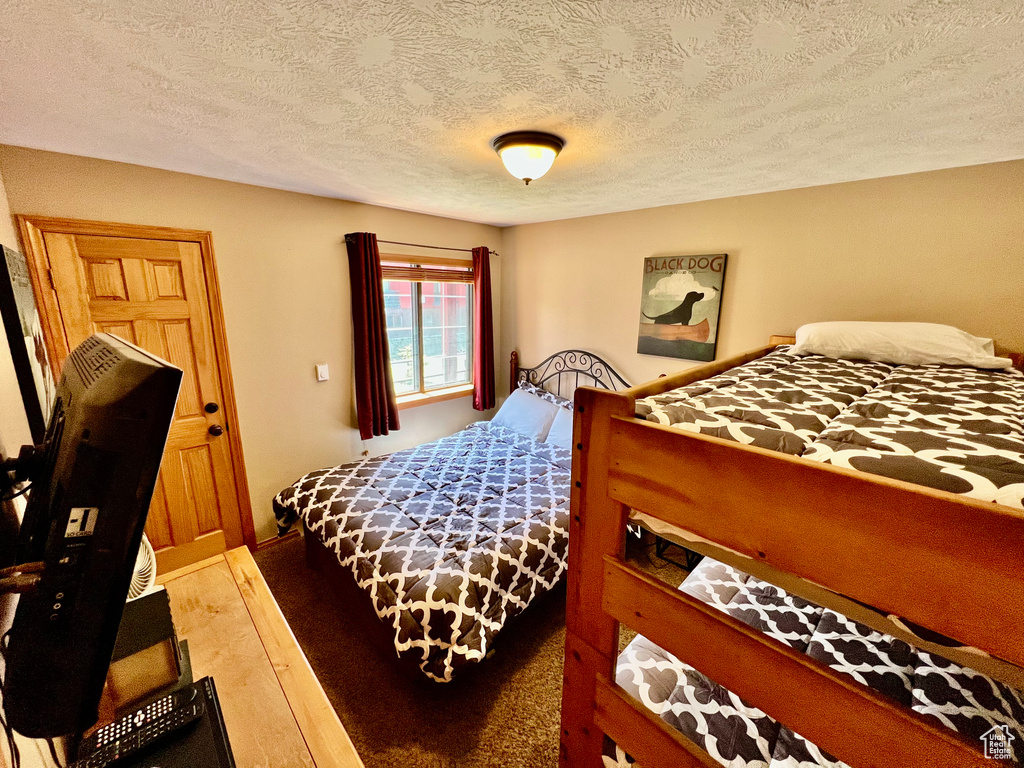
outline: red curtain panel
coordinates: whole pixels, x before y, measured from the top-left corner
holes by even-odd
[[[345,236],[349,260],[353,320],[355,384],[358,428],[363,440],[399,429],[398,409],[391,372],[381,271],[381,264],[376,235],[372,233],[352,233]]]
[[[489,249],[485,247],[473,248],[474,288],[474,382],[473,407],[477,410],[485,410],[495,407],[495,383],[491,283],[489,259]]]

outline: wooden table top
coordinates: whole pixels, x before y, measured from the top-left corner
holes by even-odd
[[[233,753],[239,768],[364,768],[360,758],[291,631],[248,549],[242,547],[159,577],[169,593],[173,618],[179,639],[187,640],[195,680],[210,674],[214,679]]]

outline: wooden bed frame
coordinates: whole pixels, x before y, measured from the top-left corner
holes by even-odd
[[[598,768],[605,733],[645,768],[719,765],[705,751],[675,731],[614,683],[620,621],[851,766],[947,767],[992,766],[976,744],[706,604],[641,573],[624,562],[625,527],[631,507],[705,540],[699,550],[816,602],[830,602],[852,617],[935,651],[942,647],[924,641],[891,614],[969,646],[967,650],[942,649],[942,654],[1017,687],[1024,687],[1024,514],[1012,508],[703,435],[673,429],[633,417],[635,401],[706,378],[762,356],[794,338],[773,335],[768,346],[616,393],[584,387],[576,392],[560,766],[564,768]]]

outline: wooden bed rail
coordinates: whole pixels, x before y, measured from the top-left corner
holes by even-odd
[[[824,749],[852,765],[945,768],[992,765],[958,734],[839,673],[694,597],[667,586],[616,559],[605,558],[604,609],[614,617],[643,634],[653,642]],[[641,762],[645,768],[678,766],[680,750],[674,744],[666,751]],[[626,740],[617,743],[632,755],[635,751],[629,714],[626,724],[611,728]],[[607,679],[598,681],[599,701],[607,699],[612,684]],[[637,712],[647,709],[640,703],[629,702]]]
[[[1011,508],[634,419],[635,399],[664,392],[764,355],[784,339],[772,339],[773,345],[618,393],[580,388],[575,400],[565,658],[560,761],[562,768],[599,768],[605,732],[646,768],[718,764],[613,684],[621,621],[851,766],[993,766],[972,743],[689,596],[660,584],[623,563],[626,525],[630,506],[776,569],[793,574],[993,654],[1016,672],[1024,661],[1024,516]]]
[[[672,375],[662,377],[627,390],[630,396],[637,399],[654,396],[721,373],[729,369],[764,356],[774,349],[776,345],[770,345],[719,361],[708,363],[690,368]]]

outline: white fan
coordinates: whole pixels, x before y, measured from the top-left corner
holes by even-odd
[[[151,591],[155,584],[156,574],[156,562],[154,550],[147,537],[143,534],[129,589],[128,600],[136,599]]]

